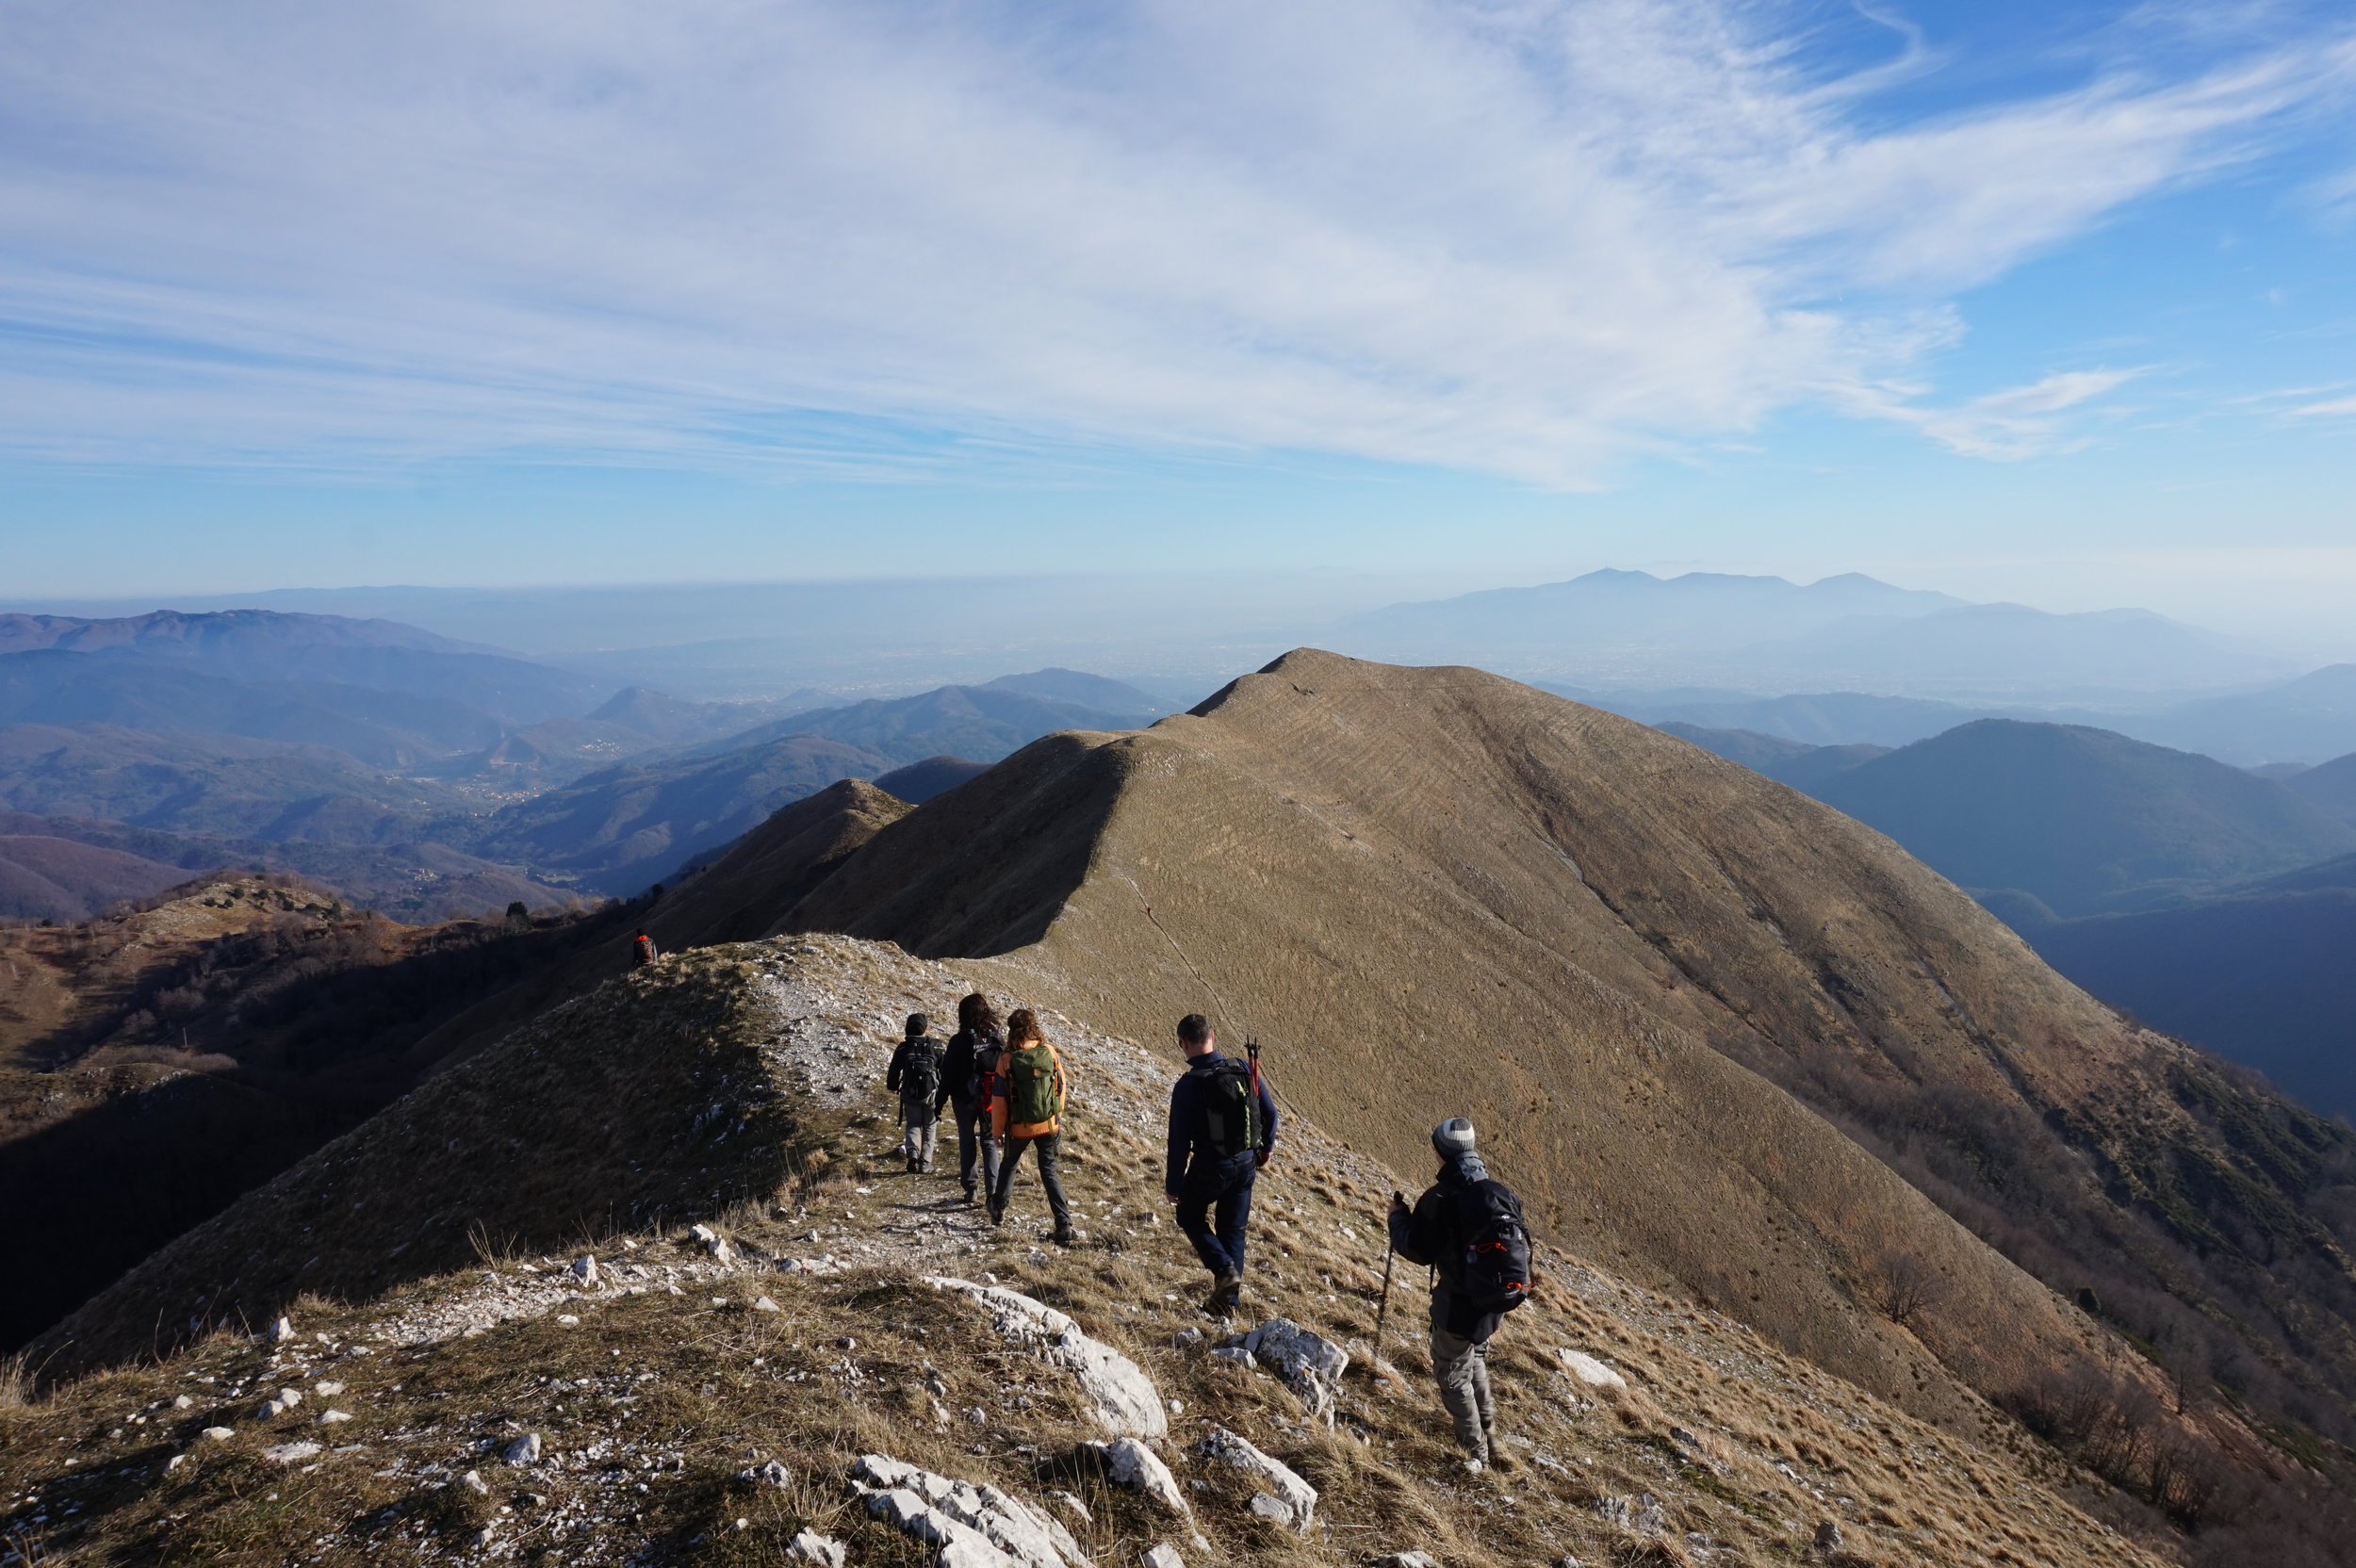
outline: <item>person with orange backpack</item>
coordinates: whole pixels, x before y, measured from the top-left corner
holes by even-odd
[[[642,967],[652,964],[659,956],[655,941],[644,928],[638,928],[633,936],[631,946],[633,967]]]
[[[1054,1242],[1069,1247],[1078,1240],[1058,1172],[1062,1116],[1067,1101],[1068,1076],[1063,1061],[1045,1037],[1031,1008],[1020,1008],[1006,1021],[1006,1044],[992,1082],[991,1130],[1004,1148],[988,1212],[992,1224],[1003,1223],[1015,1170],[1025,1149],[1036,1149],[1039,1178],[1055,1218]]]

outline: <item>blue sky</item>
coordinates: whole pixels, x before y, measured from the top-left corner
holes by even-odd
[[[528,0],[343,8],[22,2],[0,13],[0,564],[8,597],[194,593],[364,582],[615,582],[1009,571],[1304,568],[1465,587],[1598,566],[1838,571],[2069,608],[2130,602],[2322,646],[2356,616],[2356,24],[2344,5],[1711,4],[1704,0],[1191,0],[1124,4]]]

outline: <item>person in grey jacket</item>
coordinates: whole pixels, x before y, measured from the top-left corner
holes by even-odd
[[[1495,1433],[1496,1409],[1488,1376],[1487,1345],[1516,1298],[1500,1310],[1492,1295],[1493,1278],[1468,1278],[1465,1258],[1519,1250],[1507,1273],[1518,1273],[1520,1292],[1529,1290],[1528,1238],[1516,1199],[1490,1175],[1475,1149],[1476,1130],[1465,1118],[1451,1118],[1432,1130],[1432,1140],[1442,1166],[1433,1184],[1411,1208],[1396,1194],[1389,1214],[1390,1242],[1399,1256],[1435,1270],[1431,1301],[1431,1355],[1440,1394],[1470,1468],[1514,1469],[1516,1463]]]

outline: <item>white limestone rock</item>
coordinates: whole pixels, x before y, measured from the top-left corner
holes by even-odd
[[[1253,1511],[1276,1519],[1303,1533],[1311,1528],[1319,1494],[1303,1478],[1239,1435],[1222,1428],[1216,1428],[1195,1447],[1196,1452],[1212,1461],[1244,1472],[1268,1489],[1255,1495],[1250,1506]]]
[[[731,1262],[735,1254],[727,1238],[707,1225],[699,1223],[690,1228],[690,1236],[704,1248],[712,1258],[723,1263]]]
[[[1567,1348],[1557,1348],[1556,1354],[1567,1372],[1579,1381],[1592,1387],[1614,1389],[1625,1389],[1628,1386],[1627,1379],[1619,1372],[1586,1353]]]
[[[594,1255],[583,1255],[574,1261],[570,1270],[575,1282],[583,1288],[594,1288],[599,1282],[599,1266]]]
[[[1144,1553],[1141,1558],[1143,1568],[1185,1568],[1184,1560],[1170,1544],[1164,1543],[1157,1544]]]
[[[1046,1361],[1070,1372],[1078,1380],[1099,1424],[1114,1435],[1151,1439],[1167,1435],[1168,1420],[1158,1390],[1143,1370],[1122,1354],[1088,1336],[1070,1316],[1003,1286],[977,1284],[955,1278],[929,1276],[925,1282],[935,1288],[964,1294],[990,1311],[1000,1335],[1023,1346]]]
[[[871,1516],[936,1549],[936,1568],[1093,1568],[1069,1531],[1048,1513],[994,1487],[955,1480],[888,1457],[870,1454],[852,1467],[851,1483]]]
[[[1429,1553],[1419,1550],[1390,1554],[1374,1560],[1366,1568],[1441,1568],[1439,1560]]]
[[[282,1315],[273,1320],[266,1336],[272,1345],[286,1344],[296,1336],[289,1317]]]
[[[235,1435],[233,1429],[221,1426],[213,1426],[203,1429],[202,1436],[216,1441],[226,1441]]]
[[[769,1460],[761,1464],[739,1472],[737,1478],[741,1481],[780,1489],[792,1486],[792,1474],[782,1463],[775,1460]]]
[[[805,1529],[796,1534],[788,1544],[787,1555],[794,1560],[814,1564],[821,1568],[845,1568],[845,1547],[831,1538]]]
[[[538,1463],[542,1454],[542,1438],[537,1432],[528,1432],[506,1446],[501,1454],[504,1463],[516,1466],[528,1466]]]
[[[319,1444],[308,1442],[296,1442],[264,1448],[263,1457],[283,1466],[317,1457],[322,1450]]]
[[[1333,1427],[1340,1380],[1350,1363],[1349,1353],[1327,1338],[1281,1316],[1263,1323],[1247,1334],[1243,1348],[1260,1364],[1271,1370],[1297,1394],[1307,1414]]]
[[[1153,1450],[1134,1438],[1122,1438],[1110,1443],[1082,1443],[1075,1457],[1083,1456],[1113,1483],[1151,1498],[1180,1518],[1191,1518],[1191,1508],[1169,1468]]]

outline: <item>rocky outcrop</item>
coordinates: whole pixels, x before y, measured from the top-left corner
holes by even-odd
[[[852,1466],[851,1484],[871,1516],[888,1523],[909,1538],[935,1548],[936,1568],[1093,1568],[1088,1560],[1064,1527],[1044,1511],[995,1487],[957,1480],[885,1456],[868,1454]]]
[[[1266,1488],[1255,1494],[1248,1506],[1252,1512],[1273,1519],[1305,1534],[1312,1525],[1319,1493],[1295,1472],[1235,1432],[1218,1427],[1195,1447],[1196,1452],[1210,1461],[1242,1472]]]
[[[926,1282],[935,1288],[963,1294],[991,1311],[998,1333],[1071,1373],[1080,1384],[1100,1425],[1116,1435],[1150,1439],[1166,1436],[1169,1421],[1155,1384],[1133,1361],[1087,1335],[1071,1317],[1032,1298],[1001,1286],[986,1286],[949,1277],[926,1276]]]
[[[1349,1353],[1328,1339],[1284,1317],[1274,1318],[1261,1324],[1248,1334],[1242,1347],[1258,1364],[1274,1372],[1300,1397],[1305,1413],[1333,1427],[1340,1380],[1350,1363]]]
[[[1567,1348],[1558,1348],[1555,1353],[1566,1371],[1579,1382],[1592,1387],[1625,1390],[1629,1384],[1622,1374],[1589,1354]]]

